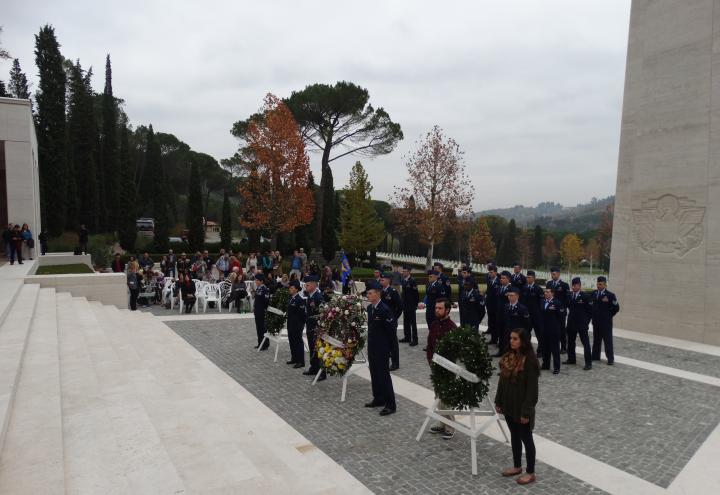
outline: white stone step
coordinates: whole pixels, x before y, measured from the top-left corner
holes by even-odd
[[[30,324],[33,316],[40,287],[36,284],[22,285],[9,311],[0,325],[0,450],[2,450],[16,392],[30,328]]]
[[[168,451],[185,482],[189,492],[240,493],[370,493],[366,488],[342,468],[199,352],[152,315],[105,306],[104,310],[110,319],[118,319],[124,323],[117,329],[118,336],[133,344],[137,356],[155,378],[155,384],[138,384],[138,391],[145,394],[144,402]]]
[[[44,288],[40,291],[31,327],[4,446],[0,459],[0,495],[35,494],[65,494],[64,482],[61,403],[57,327],[56,298],[54,288]]]
[[[131,345],[121,337],[123,321],[107,317],[100,303],[90,302],[83,299],[74,299],[78,313],[87,313],[92,316],[92,325],[86,328],[86,340],[91,354],[95,359],[95,369],[108,406],[112,414],[113,425],[121,450],[121,459],[132,493],[172,494],[185,492],[185,487],[137,393],[137,384],[150,383],[155,379],[147,371]]]
[[[77,312],[70,294],[60,292],[57,296],[58,328],[62,406],[64,461],[66,494],[123,494],[130,493],[130,487],[120,461],[121,451],[115,434],[111,411],[107,404],[95,371],[95,357],[90,355],[82,327],[90,324],[87,318]]]

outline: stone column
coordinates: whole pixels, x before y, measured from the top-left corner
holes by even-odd
[[[632,0],[611,259],[609,288],[618,295],[621,309],[615,320],[615,327],[720,345],[720,0]]]

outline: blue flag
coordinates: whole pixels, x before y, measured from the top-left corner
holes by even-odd
[[[342,265],[342,271],[341,278],[343,286],[347,283],[346,282],[347,278],[351,275],[351,269],[346,255],[343,251],[343,255],[341,263]]]

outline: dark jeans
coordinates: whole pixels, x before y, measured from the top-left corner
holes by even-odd
[[[137,310],[137,301],[139,293],[139,288],[135,288],[137,289],[130,289],[130,309],[134,311]]]
[[[506,422],[510,431],[514,466],[516,468],[522,468],[522,450],[524,445],[525,449],[527,466],[526,473],[534,473],[536,453],[532,432],[529,425],[520,423],[518,419],[517,423],[513,418],[505,416]]]
[[[19,263],[23,262],[22,254],[21,243],[11,242],[10,245],[10,261],[12,265],[17,257]]]

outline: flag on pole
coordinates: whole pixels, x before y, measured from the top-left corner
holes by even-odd
[[[341,278],[343,286],[347,283],[346,282],[347,278],[351,275],[351,269],[346,255],[343,251],[342,262],[341,260],[342,270]]]

